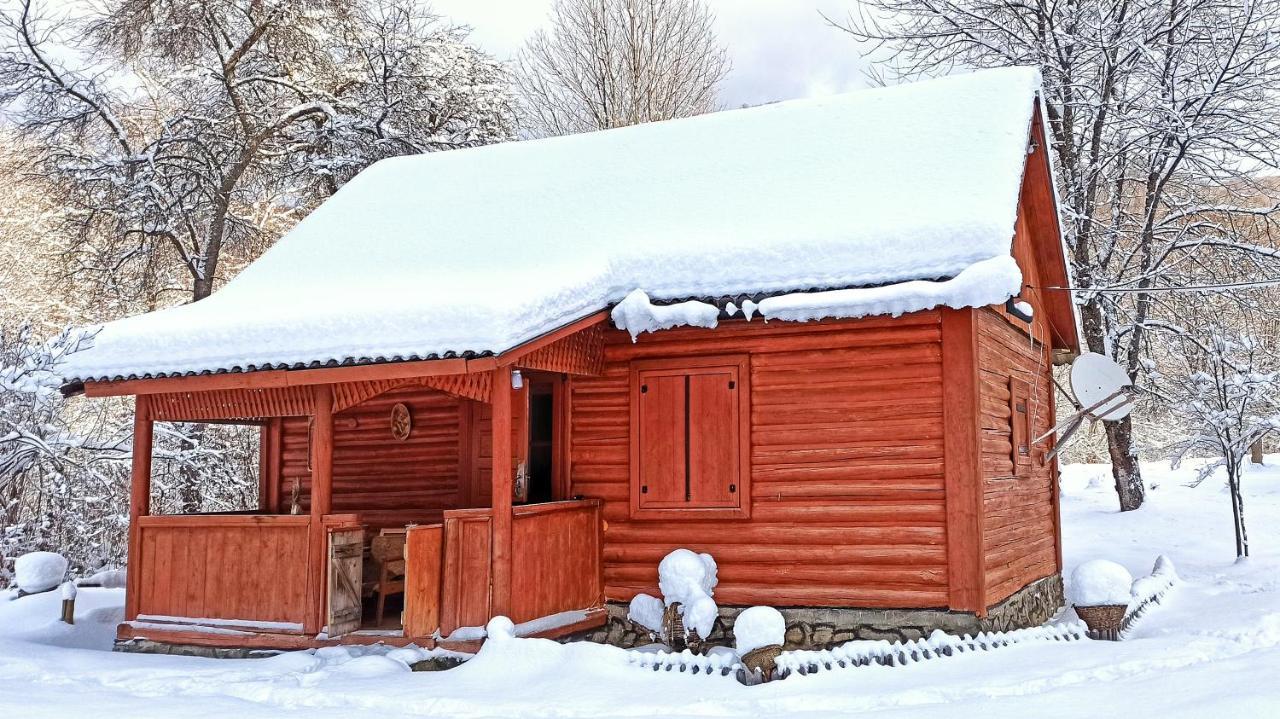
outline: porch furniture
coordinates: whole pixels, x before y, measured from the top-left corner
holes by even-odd
[[[385,612],[386,599],[388,595],[403,594],[405,590],[405,576],[406,572],[405,551],[406,536],[403,530],[396,532],[383,532],[371,541],[371,555],[379,567],[379,578],[374,590],[377,595],[377,603],[375,615],[375,625],[381,627]]]

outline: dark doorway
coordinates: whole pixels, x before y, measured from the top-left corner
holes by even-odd
[[[554,464],[555,446],[555,419],[556,413],[554,383],[547,381],[534,381],[530,383],[529,405],[528,503],[548,502],[555,500]]]

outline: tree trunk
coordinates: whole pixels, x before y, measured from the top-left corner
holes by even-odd
[[[1250,460],[1252,464],[1261,465],[1264,463],[1264,449],[1262,439],[1258,439],[1250,446]]]
[[[201,482],[202,478],[195,462],[189,456],[180,465],[178,471],[179,482],[178,495],[182,514],[191,514],[200,512],[202,507],[202,492]],[[180,452],[185,455],[192,453],[204,439],[204,424],[195,423],[187,426],[187,430],[179,442]]]
[[[1121,512],[1136,510],[1142,505],[1145,497],[1145,490],[1141,475],[1138,459],[1132,451],[1132,438],[1131,419],[1127,417],[1117,422],[1104,422],[1113,474]]]
[[[1133,446],[1131,416],[1116,422],[1104,422],[1104,426],[1114,479],[1121,511],[1131,511],[1139,508],[1144,501],[1145,493],[1140,467]],[[1107,349],[1105,324],[1098,302],[1088,302],[1080,308],[1085,343],[1090,352],[1106,355]]]
[[[1237,559],[1249,556],[1247,536],[1244,523],[1242,495],[1240,487],[1239,467],[1235,468],[1229,463],[1227,468],[1228,472],[1228,480],[1231,497],[1233,517],[1233,525],[1235,536]]]

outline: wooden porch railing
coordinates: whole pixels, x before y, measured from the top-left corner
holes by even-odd
[[[512,621],[519,623],[562,612],[602,606],[603,602],[601,535],[601,508],[599,500],[581,500],[513,507]],[[411,636],[448,635],[460,627],[484,625],[491,616],[492,509],[482,508],[445,511],[443,524],[410,528],[407,543],[405,634]],[[429,606],[438,597],[435,607]]]
[[[221,515],[143,516],[136,518],[139,534],[134,567],[141,573],[135,611],[126,619],[171,618],[230,620],[247,624],[258,623],[278,625],[272,629],[301,631],[307,614],[308,544],[311,517],[286,515]]]

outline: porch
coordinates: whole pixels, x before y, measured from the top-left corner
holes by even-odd
[[[573,375],[599,371],[598,320],[526,347],[518,356],[119,382],[86,390],[92,394],[137,394],[126,615],[116,639],[215,647],[290,649],[345,643],[387,643],[474,650],[484,638],[481,629],[492,616],[507,615],[525,636],[561,636],[604,623],[601,501],[567,496],[565,385]],[[244,512],[152,515],[152,447],[156,422],[237,422],[262,427],[258,507]],[[385,614],[373,612],[377,601],[388,602]]]

